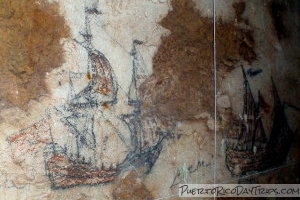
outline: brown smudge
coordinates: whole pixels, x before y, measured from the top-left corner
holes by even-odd
[[[87,74],[86,76],[88,80],[91,80],[92,79],[92,75],[91,74]]]
[[[1,60],[0,67],[0,98],[9,105],[14,105],[26,110],[28,102],[33,99],[37,100],[41,95],[45,95],[48,91],[45,82],[45,75],[53,69],[61,66],[64,61],[63,56],[63,45],[60,43],[61,39],[69,36],[69,28],[65,25],[65,20],[59,13],[59,8],[58,3],[49,3],[45,0],[40,0],[38,4],[35,0],[2,0],[0,3],[0,33],[1,37],[0,44],[0,56]]]
[[[213,19],[201,16],[195,6],[192,0],[173,0],[172,3],[173,10],[159,23],[164,27],[170,30],[171,34],[162,38],[162,41],[153,59],[153,75],[148,78],[140,87],[140,93],[142,97],[142,106],[144,114],[156,115],[162,119],[166,119],[185,120],[190,119],[204,111],[213,112],[214,85],[213,80]],[[235,64],[242,60],[246,61],[250,63],[257,58],[254,49],[254,41],[251,31],[242,29],[237,27],[234,22],[224,22],[218,19],[217,26],[217,57],[218,73],[221,77],[225,72],[233,69]]]
[[[139,180],[138,175],[135,171],[131,171],[126,177],[122,179],[117,183],[115,185],[112,194],[114,199],[117,200],[150,200],[154,199],[143,183]]]
[[[103,109],[109,109],[110,107],[111,106],[107,103],[103,103],[102,106]]]

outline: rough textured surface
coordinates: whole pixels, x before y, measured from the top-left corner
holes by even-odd
[[[146,113],[149,112],[166,119],[184,120],[193,118],[202,112],[213,113],[213,96],[214,92],[213,81],[213,23],[212,18],[201,16],[199,12],[196,8],[192,0],[180,0],[176,1],[171,1],[172,9],[164,19],[159,23],[171,32],[168,36],[164,36],[160,45],[153,59],[153,74],[140,88],[143,100],[143,107]],[[250,63],[257,57],[254,51],[254,42],[251,31],[239,28],[233,22],[229,23],[219,20],[217,24],[217,40],[218,52],[217,56],[219,72],[230,71],[238,61],[244,60]]]
[[[44,0],[37,2],[34,0],[0,0],[0,33],[1,37],[0,44],[0,56],[1,60],[0,69],[0,99],[8,105],[17,106],[26,110],[28,103],[31,99],[38,100],[40,96],[47,94],[48,90],[45,83],[45,74],[53,69],[61,66],[63,62],[63,47],[61,39],[69,36],[69,30],[65,23],[64,19],[59,13],[59,8],[57,3],[49,3]]]
[[[112,193],[115,200],[152,200],[153,198],[151,194],[147,189],[145,186],[138,177],[138,176],[137,172],[133,171],[131,171],[122,179],[116,184],[115,184],[114,188],[113,193]]]
[[[299,165],[295,165],[299,160],[299,131],[298,131],[284,165],[264,171],[250,173],[246,176],[236,177],[226,168],[226,149],[222,140],[223,131],[232,122],[232,118],[242,117],[243,93],[243,76],[239,65],[244,65],[255,100],[259,100],[256,92],[261,91],[263,109],[260,115],[264,122],[266,134],[271,134],[267,121],[272,122],[273,101],[270,76],[275,81],[281,100],[288,103],[285,108],[289,123],[294,130],[299,129],[299,94],[299,21],[296,12],[299,7],[300,1],[294,0],[296,6],[287,6],[286,11],[280,13],[284,22],[288,20],[287,28],[288,36],[279,40],[272,20],[277,16],[270,13],[269,0],[216,0],[217,34],[217,77],[218,81],[217,94],[217,127],[212,116],[213,81],[212,60],[212,0],[129,0],[125,1],[113,0],[65,0],[25,1],[19,0],[12,4],[13,9],[25,6],[27,2],[31,2],[30,6],[22,11],[25,16],[34,15],[32,6],[49,14],[55,6],[55,17],[66,21],[70,30],[70,38],[60,40],[64,47],[58,51],[64,57],[62,66],[49,69],[46,74],[45,84],[48,89],[47,96],[40,97],[38,101],[30,100],[26,109],[20,109],[16,106],[7,107],[8,102],[0,95],[0,182],[1,200],[60,200],[64,199],[87,200],[146,199],[178,199],[178,185],[186,183],[212,183],[216,171],[216,182],[236,183],[245,182],[299,183]],[[88,69],[103,70],[100,77],[87,73]],[[7,93],[6,86],[0,87],[2,93]],[[30,37],[36,33],[28,31]],[[110,90],[115,92],[108,96]],[[164,120],[164,124],[156,116]],[[140,94],[136,89],[140,87]]]

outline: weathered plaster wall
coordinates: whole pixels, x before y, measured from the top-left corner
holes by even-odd
[[[40,40],[39,46],[43,51],[24,49],[25,54],[29,52],[33,55],[21,60],[10,59],[6,54],[1,54],[14,70],[21,70],[21,79],[10,78],[4,73],[12,73],[4,62],[0,67],[3,72],[0,76],[0,199],[10,200],[63,199],[89,200],[96,199],[177,199],[178,183],[213,183],[214,167],[217,171],[216,182],[239,182],[239,177],[232,175],[226,167],[225,152],[222,139],[224,130],[228,128],[233,119],[241,115],[243,104],[243,76],[239,66],[243,64],[246,69],[263,71],[248,78],[255,100],[259,89],[266,103],[261,113],[268,138],[272,127],[273,96],[271,90],[271,75],[275,81],[281,100],[297,108],[299,96],[299,42],[298,21],[286,23],[288,34],[278,35],[274,19],[274,12],[280,12],[283,19],[298,18],[299,3],[285,5],[287,10],[275,11],[272,2],[282,3],[282,1],[253,0],[249,1],[219,0],[216,5],[217,19],[217,107],[216,138],[214,134],[213,30],[212,1],[202,0],[83,0],[21,1],[14,7],[15,0],[3,1],[8,9],[0,13],[0,17],[7,19],[0,22],[0,31],[10,37],[1,39],[1,52],[20,53],[14,45],[25,44],[31,46]],[[299,137],[296,132],[295,140],[287,157],[289,167],[259,176],[249,176],[254,180],[265,182],[269,180],[278,183],[296,181],[297,176],[289,176],[297,173],[298,167],[294,165],[299,157]],[[299,129],[299,111],[287,105],[286,113],[291,130]],[[40,58],[35,64],[24,69],[15,66],[23,66],[24,59]],[[30,17],[20,18],[6,17],[7,10]],[[15,20],[21,23],[19,32],[6,26]],[[37,19],[41,25],[33,33],[30,24]],[[14,95],[20,88],[27,88],[22,94]],[[16,80],[20,82],[18,87],[12,87]],[[53,40],[53,45],[48,45],[47,40]],[[274,176],[281,172],[287,176]],[[30,83],[23,84],[28,78]],[[14,38],[11,33],[19,36]],[[37,18],[35,12],[42,18]]]

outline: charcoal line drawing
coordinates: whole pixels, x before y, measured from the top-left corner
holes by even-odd
[[[141,105],[138,93],[138,74],[142,69],[142,65],[138,55],[137,46],[144,43],[135,39],[132,44],[132,51],[129,53],[132,58],[132,74],[127,103],[132,107],[132,112],[119,115],[115,114],[114,107],[118,102],[118,84],[113,70],[108,60],[103,53],[94,48],[93,43],[93,37],[90,26],[91,18],[101,14],[96,7],[85,7],[85,28],[81,35],[84,41],[73,40],[86,50],[88,56],[86,77],[89,79],[87,86],[76,94],[73,82],[74,78],[82,77],[82,73],[69,72],[69,90],[67,102],[62,105],[47,109],[45,118],[41,120],[48,128],[40,130],[39,126],[34,125],[8,138],[12,146],[18,146],[21,140],[28,145],[23,149],[30,149],[31,148],[26,139],[28,132],[38,135],[39,130],[48,139],[44,143],[44,159],[46,175],[49,177],[52,189],[63,189],[83,185],[91,185],[104,184],[112,181],[121,173],[133,167],[145,167],[145,173],[149,173],[160,153],[162,149],[162,144],[163,140],[172,136],[172,131],[162,128],[158,119],[141,116]],[[122,149],[117,149],[115,143],[119,143]],[[122,153],[123,157],[118,155]]]
[[[259,74],[263,72],[263,70],[261,69],[253,69],[251,68],[247,70],[247,75],[249,75],[251,77],[257,76]]]
[[[261,104],[260,91],[258,94],[258,102],[256,102],[252,94],[245,70],[241,66],[244,80],[244,103],[242,116],[238,119],[234,119],[228,129],[223,134],[223,139],[225,140],[226,150],[226,165],[229,171],[234,175],[241,176],[252,172],[265,170],[269,168],[278,166],[285,163],[285,161],[295,133],[290,129],[285,115],[284,106],[279,97],[279,95],[273,79],[272,80],[274,102],[273,115],[273,124],[269,138],[267,138],[263,125],[261,115]]]
[[[209,169],[213,168],[213,167],[212,163],[208,163],[204,161],[199,160],[196,165],[196,166],[191,165],[187,166],[186,165],[180,169],[177,168],[176,172],[171,185],[170,187],[171,189],[178,185],[182,183],[187,183],[189,182],[184,179],[187,179],[183,176],[188,176],[192,174],[197,172],[198,170],[203,169]],[[183,169],[186,168],[185,170]],[[184,174],[186,173],[187,175]]]
[[[143,71],[144,67],[138,48],[143,45],[143,41],[133,39],[130,55],[132,59],[132,65],[129,89],[126,93],[127,97],[127,104],[133,109],[128,113],[116,114],[115,107],[119,103],[118,94],[121,87],[118,83],[112,67],[105,55],[94,47],[91,23],[92,18],[97,18],[101,13],[96,6],[84,8],[85,20],[85,28],[80,34],[83,40],[73,39],[77,44],[85,50],[88,58],[87,62],[86,73],[69,71],[69,88],[67,100],[64,104],[48,108],[44,118],[30,126],[7,138],[12,148],[12,158],[17,162],[23,162],[25,156],[34,152],[39,148],[43,148],[45,172],[49,179],[52,189],[65,189],[78,186],[106,184],[113,181],[123,172],[132,168],[143,168],[145,173],[150,173],[163,148],[163,140],[173,138],[173,127],[165,127],[157,118],[143,116],[141,110],[141,101],[139,95],[138,88],[142,81],[141,75],[145,75]],[[244,80],[244,102],[243,113],[240,119],[234,119],[230,127],[223,135],[226,146],[226,166],[233,175],[241,176],[254,171],[259,171],[280,165],[284,162],[292,142],[294,134],[289,127],[285,116],[284,105],[281,101],[275,84],[272,79],[274,102],[273,114],[274,112],[273,125],[269,138],[266,135],[261,116],[261,94],[259,93],[258,103],[254,99],[247,76],[254,76],[262,72],[262,70],[246,71],[241,66]],[[190,166],[186,167],[188,173],[192,174],[201,168],[211,167],[211,165],[199,161],[196,167]],[[87,84],[81,91],[77,92],[73,80],[80,80],[85,76],[88,80]],[[175,186],[182,180],[183,172],[177,170],[171,188]]]

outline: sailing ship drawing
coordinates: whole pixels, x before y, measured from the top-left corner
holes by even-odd
[[[84,185],[94,185],[103,184],[113,181],[123,172],[132,168],[143,168],[145,173],[149,173],[161,153],[164,140],[173,137],[173,127],[166,127],[156,118],[143,116],[141,112],[141,101],[137,90],[142,80],[138,78],[142,73],[143,65],[138,50],[139,46],[143,45],[143,41],[133,40],[130,54],[132,61],[131,83],[127,92],[127,104],[132,108],[129,113],[119,114],[114,110],[119,101],[118,97],[120,86],[109,61],[103,53],[93,46],[93,37],[90,24],[92,17],[101,15],[96,6],[84,8],[85,20],[85,27],[81,34],[83,41],[75,40],[85,51],[88,57],[86,71],[87,85],[77,93],[71,75],[77,73],[70,71],[68,100],[63,104],[47,109],[46,116],[26,129],[22,130],[7,138],[11,145],[14,159],[23,162],[22,154],[25,156],[39,148],[43,147],[45,170],[51,184],[52,189],[64,189]],[[284,112],[284,108],[273,81],[274,103],[274,111],[273,126],[269,138],[266,135],[261,116],[261,106],[260,97],[257,103],[253,96],[244,68],[242,67],[244,82],[244,106],[241,118],[233,120],[231,126],[223,133],[226,146],[226,166],[233,175],[243,175],[253,171],[257,171],[282,164],[286,159],[294,134],[289,127]]]
[[[96,9],[92,9],[85,8],[85,21],[86,27],[83,35],[84,41],[78,43],[86,49],[88,56],[88,63],[87,76],[90,80],[88,84],[82,91],[77,94],[71,94],[68,103],[56,109],[61,115],[61,119],[71,134],[71,142],[64,143],[65,147],[58,145],[56,139],[48,146],[50,151],[46,151],[45,158],[47,173],[52,183],[52,188],[62,188],[71,187],[84,184],[98,184],[112,181],[121,172],[132,166],[139,167],[144,166],[149,172],[155,161],[158,157],[162,147],[162,141],[166,135],[157,125],[156,119],[141,119],[140,104],[137,87],[137,71],[139,66],[139,62],[137,56],[136,46],[143,43],[134,39],[131,54],[133,60],[132,67],[132,75],[131,82],[128,94],[128,104],[133,107],[132,113],[112,117],[114,111],[105,113],[103,105],[111,107],[117,102],[118,85],[112,68],[106,57],[99,51],[94,48],[92,44],[92,36],[90,28],[90,15],[100,14]],[[109,132],[110,136],[102,138],[102,141],[97,141],[95,122],[108,123],[110,127],[105,127],[101,130]],[[124,147],[123,152],[126,152],[126,156],[120,156],[122,149],[112,149],[118,153],[111,155],[112,151],[103,152],[113,146],[121,147],[116,144],[116,140],[109,141],[111,135],[115,135]],[[113,121],[117,121],[126,125],[121,128],[116,127]],[[105,161],[100,156],[107,156],[109,159],[109,166],[105,165]],[[72,82],[70,79],[70,94],[73,90]],[[96,120],[95,112],[102,114]],[[108,148],[106,144],[113,141]],[[112,161],[114,156],[120,158]],[[125,133],[124,129],[128,130],[129,135]],[[102,131],[98,128],[98,134]]]
[[[93,38],[90,25],[91,21],[91,17],[96,17],[100,13],[95,5],[91,7],[85,7],[85,28],[81,35],[83,39],[82,41],[75,40],[75,42],[85,49],[88,57],[86,78],[89,80],[86,86],[82,90],[77,93],[71,76],[69,78],[69,92],[67,101],[63,104],[46,110],[46,117],[32,126],[8,138],[14,149],[18,152],[20,148],[18,145],[23,144],[27,144],[21,148],[27,149],[31,148],[27,137],[31,135],[49,135],[45,141],[44,156],[45,170],[53,189],[61,189],[73,187],[81,185],[91,185],[102,184],[113,181],[119,174],[133,167],[138,168],[145,168],[144,173],[149,173],[160,153],[162,149],[162,141],[172,135],[171,131],[164,128],[157,118],[141,117],[140,101],[138,93],[138,86],[141,84],[137,77],[141,72],[143,67],[137,51],[138,46],[144,43],[135,39],[132,44],[132,49],[130,53],[132,60],[132,73],[131,82],[127,96],[127,103],[133,109],[128,113],[118,115],[114,107],[118,102],[118,92],[119,86],[117,82],[116,77],[110,63],[103,53],[96,49],[93,45]],[[69,74],[76,74],[74,71]]]
[[[244,175],[250,172],[260,171],[283,164],[286,159],[290,146],[292,142],[294,133],[289,127],[284,110],[284,106],[280,100],[274,81],[272,80],[274,102],[273,115],[273,124],[269,138],[268,139],[262,122],[261,109],[261,103],[260,92],[258,92],[258,102],[255,101],[244,69],[242,65],[242,70],[244,81],[244,99],[243,112],[239,119],[233,119],[231,125],[223,134],[223,139],[225,140],[226,150],[226,165],[229,171],[234,175]]]

